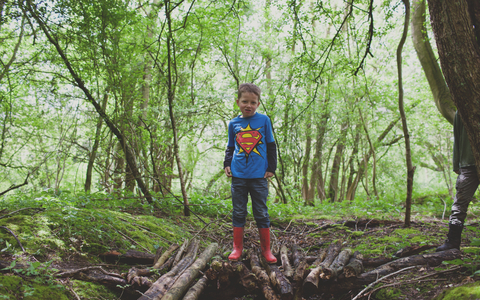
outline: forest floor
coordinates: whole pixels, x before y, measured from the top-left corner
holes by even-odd
[[[116,262],[104,261],[100,258],[105,251],[115,250],[124,253],[130,249],[120,249],[114,238],[102,238],[101,232],[108,237],[108,225],[126,222],[126,217],[137,229],[123,229],[123,240],[129,240],[130,248],[140,251],[149,250],[146,240],[157,238],[151,235],[156,229],[171,232],[171,237],[158,237],[167,245],[171,243],[181,243],[184,238],[201,239],[201,252],[210,243],[218,243],[217,257],[226,261],[226,257],[231,249],[232,232],[228,217],[211,221],[206,225],[182,216],[170,217],[160,214],[149,216],[149,223],[141,223],[143,217],[130,210],[120,215],[106,213],[94,216],[95,224],[90,224],[97,229],[85,228],[84,233],[74,232],[72,224],[62,226],[60,219],[45,221],[49,225],[39,224],[52,216],[43,211],[10,218],[0,219],[0,226],[11,229],[21,240],[30,242],[22,254],[9,232],[0,231],[0,261],[6,262],[41,263],[49,262],[49,267],[61,270],[72,270],[92,266],[101,266],[110,273],[124,274],[133,266]],[[272,219],[272,253],[277,254],[282,244],[290,246],[298,245],[306,257],[314,257],[333,241],[342,241],[342,248],[349,248],[362,254],[365,260],[393,259],[396,252],[413,246],[425,246],[420,254],[435,253],[435,247],[443,243],[448,229],[446,222],[435,218],[415,218],[409,228],[404,228],[403,220],[371,218],[367,219],[344,218],[333,221],[325,219],[292,219],[288,222]],[[480,279],[475,273],[480,262],[480,251],[478,240],[480,229],[479,223],[468,223],[462,237],[462,256],[460,260],[445,262],[437,266],[422,265],[391,277],[373,286],[356,299],[435,299],[480,299],[477,288],[470,288],[451,298],[444,294],[456,287],[478,286]],[[92,284],[73,278],[56,278],[52,275],[44,276],[40,285],[59,290],[59,286],[66,287],[65,298],[55,296],[50,292],[51,297],[39,296],[40,289],[31,278],[42,274],[40,266],[36,265],[22,271],[6,268],[0,274],[0,299],[135,299],[141,295],[130,288],[104,287],[98,283]],[[219,290],[215,284],[209,284],[199,299],[210,300],[265,300],[258,290],[252,293],[247,292],[235,283]],[[304,294],[305,300],[329,299],[344,300],[354,298],[361,291],[344,289],[331,294],[323,292]],[[259,236],[254,222],[250,220],[246,224],[244,247],[250,249],[259,247]],[[20,278],[20,282],[9,283],[6,279],[8,275]],[[27,227],[36,230],[37,234],[22,235],[22,231],[27,231]],[[145,231],[150,238],[140,237],[137,231]],[[95,243],[88,236],[89,232],[95,232]],[[41,238],[39,231],[50,231],[42,234],[49,238]],[[165,223],[153,223],[152,218]],[[63,240],[63,245],[53,237]],[[63,220],[72,215],[63,215]],[[113,231],[122,231],[121,226]],[[149,265],[135,266],[145,268]],[[373,269],[366,266],[365,271]]]
[[[373,261],[387,259],[391,259],[399,249],[406,249],[411,246],[423,246],[427,249],[419,254],[434,253],[436,247],[443,243],[448,229],[446,223],[433,219],[412,222],[410,228],[404,228],[404,222],[399,220],[378,220],[373,218],[360,220],[343,220],[332,222],[321,220],[302,220],[302,224],[296,223],[275,224],[271,229],[274,234],[272,252],[277,253],[281,244],[291,245],[296,244],[300,246],[308,256],[314,256],[323,248],[331,242],[337,240],[343,241],[342,247],[357,250],[365,254],[363,259]],[[446,298],[442,293],[455,287],[470,285],[477,286],[476,282],[480,280],[479,276],[473,276],[480,261],[480,248],[469,246],[478,235],[479,224],[470,224],[464,232],[462,247],[462,257],[460,261],[434,266],[423,265],[411,270],[400,273],[383,281],[364,293],[357,299],[435,299],[450,299],[451,295]],[[343,290],[333,295],[328,293],[304,295],[304,299],[310,300],[325,299],[351,299],[359,294],[359,290]],[[259,247],[259,238],[254,223],[247,225],[245,248]],[[467,291],[455,291],[452,299],[480,299],[480,292],[474,295],[468,288]],[[222,235],[209,238],[222,242],[226,248],[230,247],[231,237]],[[224,299],[225,295],[215,298],[215,289],[212,285],[206,294],[205,300]],[[227,299],[254,299],[263,300],[263,296],[255,295],[237,295]],[[420,279],[428,274],[428,279]],[[444,272],[449,269],[455,270],[451,272]],[[365,271],[373,269],[367,267]],[[467,265],[467,261],[472,263]]]

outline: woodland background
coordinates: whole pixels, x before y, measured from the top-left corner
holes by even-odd
[[[231,249],[231,215],[230,184],[222,169],[229,121],[240,112],[234,103],[238,84],[251,81],[263,89],[259,111],[271,118],[278,149],[278,170],[270,182],[270,211],[274,252],[278,254],[280,245],[294,245],[306,255],[314,256],[329,244],[342,243],[370,259],[397,259],[398,251],[414,247],[432,252],[445,237],[447,218],[452,201],[455,178],[451,165],[453,115],[458,106],[476,158],[480,163],[480,4],[476,0],[427,1],[331,0],[261,0],[179,1],[85,0],[0,0],[0,265],[0,299],[138,299],[138,291],[129,284],[114,284],[115,295],[102,297],[103,284],[86,282],[83,278],[62,278],[58,270],[82,270],[84,266],[103,265],[119,280],[131,267],[122,263],[105,264],[107,255],[125,256],[128,249],[157,254],[173,245],[200,238],[202,248],[213,242],[219,246],[216,257],[225,257]],[[429,265],[392,280],[392,289],[385,289],[385,299],[431,299],[452,287],[478,281],[480,270],[479,207],[471,204],[461,247],[461,259],[443,262],[437,269]],[[246,230],[246,248],[253,249],[259,245],[250,213]],[[225,297],[212,283],[209,287],[217,297]],[[436,276],[430,281],[423,282],[424,276]]]
[[[399,109],[399,82],[396,51],[402,36],[406,11],[402,1],[242,1],[122,1],[118,0],[28,1],[1,1],[0,54],[2,67],[0,76],[0,190],[5,197],[18,200],[27,193],[72,194],[94,193],[136,198],[145,203],[168,202],[177,205],[179,198],[186,205],[193,199],[205,203],[212,199],[229,201],[230,186],[222,171],[228,121],[239,113],[234,102],[237,86],[243,82],[252,82],[263,88],[260,111],[271,118],[279,151],[278,173],[271,182],[271,199],[283,204],[294,203],[311,206],[356,199],[362,201],[381,200],[396,206],[405,200],[407,174],[404,137]],[[413,189],[415,196],[441,194],[440,208],[451,199],[453,183],[451,168],[453,102],[438,105],[438,94],[425,77],[429,67],[420,63],[421,54],[413,32],[408,31],[401,62],[404,106],[411,144],[411,159],[416,168]],[[423,1],[416,1],[410,22],[417,22],[423,44],[433,38]]]

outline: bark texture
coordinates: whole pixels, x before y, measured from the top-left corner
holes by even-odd
[[[426,9],[425,0],[414,0],[412,4],[413,7],[411,25],[412,23],[412,37],[415,50],[430,87],[437,109],[448,122],[453,125],[453,121],[456,108],[451,96],[447,85],[430,43],[425,26],[425,19]]]
[[[477,167],[476,171],[480,173],[480,49],[479,45],[480,35],[479,23],[480,19],[480,1],[474,0],[440,1],[428,0],[428,4],[433,32],[434,32],[442,70],[454,102],[461,116],[471,144]]]
[[[202,269],[203,270],[207,264],[214,255],[218,246],[218,243],[213,243],[208,246],[200,256],[176,281],[173,285],[166,293],[163,297],[157,299],[170,300],[175,300],[182,299],[191,283],[196,279]]]

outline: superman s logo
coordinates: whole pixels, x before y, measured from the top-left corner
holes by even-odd
[[[249,124],[245,129],[242,128],[240,132],[237,133],[236,138],[237,143],[241,149],[239,153],[245,152],[247,159],[249,155],[253,152],[259,155],[261,155],[257,148],[258,145],[263,144],[262,140],[262,134],[258,131],[260,128],[256,129],[252,129]]]

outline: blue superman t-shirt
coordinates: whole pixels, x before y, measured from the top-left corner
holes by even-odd
[[[251,117],[245,118],[238,116],[230,121],[228,129],[228,147],[235,147],[231,167],[232,175],[235,177],[248,179],[259,178],[263,178],[268,167],[267,152],[267,143],[274,142],[271,122],[268,116],[257,113]]]

